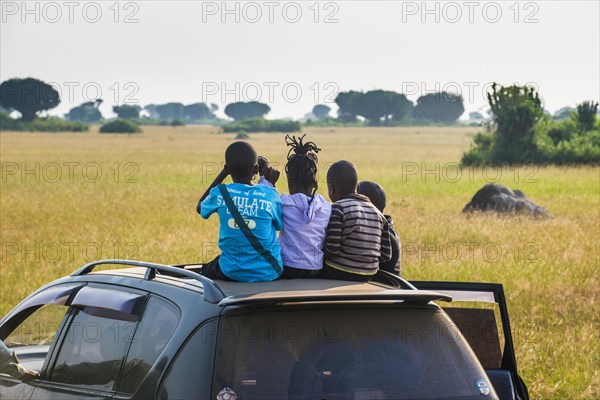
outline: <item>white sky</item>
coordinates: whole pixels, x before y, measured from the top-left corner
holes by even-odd
[[[467,112],[485,107],[484,86],[494,81],[504,84],[531,83],[537,85],[548,109],[553,112],[563,106],[600,98],[600,1],[459,1],[455,2],[367,1],[228,2],[170,1],[25,2],[1,0],[0,56],[0,80],[30,76],[60,85],[63,103],[50,114],[62,114],[100,91],[105,102],[100,110],[108,117],[113,104],[138,101],[140,105],[178,101],[185,104],[201,101],[218,104],[222,110],[227,103],[254,99],[259,93],[272,110],[268,117],[302,117],[317,102],[332,102],[338,91],[383,89],[403,92],[414,101],[421,94],[443,89],[462,92]],[[224,7],[234,11],[225,15]]]

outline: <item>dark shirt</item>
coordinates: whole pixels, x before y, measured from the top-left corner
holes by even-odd
[[[393,224],[393,220],[391,216],[385,215],[389,227],[391,250],[391,259],[380,263],[379,268],[385,271],[401,276],[401,266],[402,262],[401,257],[401,246],[400,237],[394,228]]]

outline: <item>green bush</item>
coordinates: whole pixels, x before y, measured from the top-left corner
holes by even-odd
[[[575,122],[573,119],[557,120],[544,119],[537,124],[535,128],[537,139],[547,137],[552,140],[552,144],[556,145],[561,142],[570,140],[572,135],[578,130]]]
[[[56,117],[48,117],[46,118],[38,118],[28,124],[29,130],[33,131],[46,132],[84,132],[90,128],[87,124],[80,122],[67,121]]]
[[[227,133],[244,131],[247,132],[279,132],[286,133],[299,132],[301,129],[301,125],[298,121],[276,120],[268,120],[258,117],[260,118],[245,119],[227,124],[222,127],[223,132]]]
[[[75,122],[64,120],[60,118],[54,117],[37,118],[32,121],[25,121],[18,119],[14,119],[5,113],[0,113],[0,130],[5,131],[19,131],[42,132],[84,132],[88,130],[89,126],[81,122]]]
[[[0,131],[20,131],[25,130],[22,125],[24,125],[22,121],[11,118],[10,115],[4,112],[0,112]]]
[[[129,120],[121,119],[115,119],[101,126],[100,133],[137,133],[141,132],[140,127],[133,122]]]
[[[236,136],[235,139],[240,140],[245,140],[250,138],[249,134],[244,131],[240,131]]]
[[[493,143],[493,136],[489,133],[477,133],[474,138],[473,144],[469,150],[462,155],[461,164],[464,166],[480,166],[490,162]]]
[[[548,146],[542,149],[542,156],[544,160],[550,163],[555,164],[600,164],[600,130],[588,131],[590,132],[576,134],[572,135],[571,139],[567,141],[561,141],[555,146]]]
[[[182,120],[176,119],[174,120],[169,121],[168,125],[171,126],[175,127],[180,126],[185,126],[186,124]]]
[[[535,128],[536,134],[536,151],[529,154],[529,162],[537,164],[553,164],[560,165],[569,164],[573,165],[590,164],[595,165],[600,164],[600,129],[582,133],[577,133],[577,124],[574,120],[554,121],[546,119],[538,123]],[[461,164],[480,166],[492,162],[492,154],[495,138],[491,133],[478,133],[474,138],[472,147],[462,156]]]

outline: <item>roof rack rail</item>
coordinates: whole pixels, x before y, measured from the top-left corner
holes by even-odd
[[[138,261],[132,260],[110,259],[105,259],[91,262],[80,268],[71,274],[71,276],[80,276],[88,274],[96,267],[102,265],[123,265],[147,268],[144,278],[146,280],[150,280],[154,279],[156,275],[156,271],[168,273],[174,275],[184,276],[195,280],[201,283],[204,289],[204,300],[213,304],[217,304],[226,297],[222,290],[210,279],[195,272],[167,265]]]

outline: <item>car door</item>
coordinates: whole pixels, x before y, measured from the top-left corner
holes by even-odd
[[[81,283],[67,283],[47,287],[31,295],[16,307],[0,321],[0,338],[5,344],[10,354],[16,356],[21,367],[37,373],[42,373],[44,365],[48,359],[56,341],[68,318],[69,312],[68,301],[85,285]],[[30,398],[40,379],[24,379],[15,366],[8,372],[0,373],[0,398],[22,400]]]
[[[30,399],[111,399],[114,395],[130,347],[137,327],[141,311],[148,297],[147,293],[131,289],[109,285],[90,283],[78,291],[69,303],[70,307],[69,316],[57,339],[53,351],[46,360],[39,380]]]
[[[480,361],[501,400],[529,400],[528,392],[525,384],[518,373],[508,311],[502,284],[486,283],[411,281],[414,286],[423,290],[430,290],[449,295],[453,298],[451,303],[439,302],[439,304],[450,317],[467,340]]]

